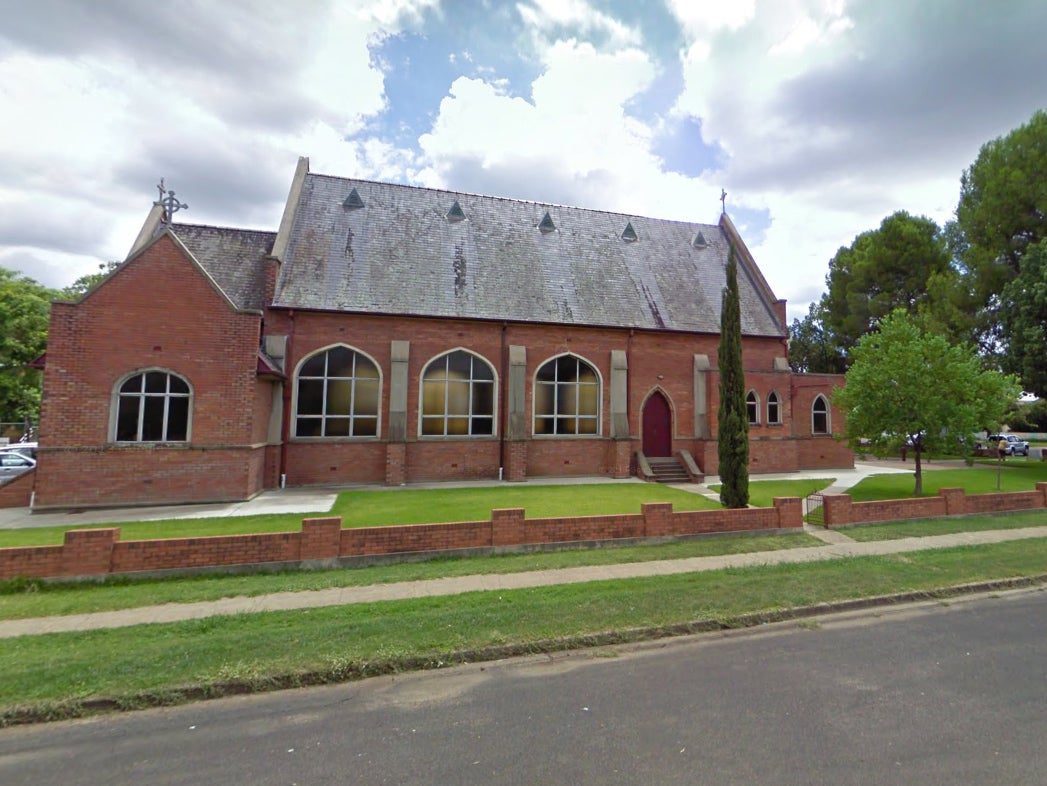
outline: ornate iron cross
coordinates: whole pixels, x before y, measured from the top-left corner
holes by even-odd
[[[173,190],[165,190],[164,180],[162,177],[157,187],[160,194],[160,199],[154,202],[154,205],[163,207],[165,214],[165,223],[172,223],[174,213],[182,209],[188,209],[188,204],[179,202],[176,198]]]

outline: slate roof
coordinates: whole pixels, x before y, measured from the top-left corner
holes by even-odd
[[[173,224],[172,231],[237,307],[243,309],[263,309],[265,305],[265,260],[272,248],[277,233],[271,232],[186,224]]]
[[[717,225],[691,223],[307,173],[302,181],[277,285],[273,306],[337,311],[623,327],[718,333],[728,247],[727,234]],[[738,254],[742,328],[745,334],[781,336],[786,333],[774,310],[774,298],[759,272],[745,260],[747,254]],[[701,232],[706,245],[697,249],[691,242]]]

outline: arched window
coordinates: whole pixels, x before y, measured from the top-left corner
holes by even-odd
[[[823,395],[819,394],[814,400],[812,407],[812,434],[830,434],[830,411],[828,403]]]
[[[455,350],[435,358],[427,365],[422,375],[421,434],[425,436],[489,436],[494,434],[494,412],[495,386],[493,369],[486,361],[463,350]]]
[[[301,365],[296,380],[296,416],[295,437],[373,437],[378,435],[378,417],[380,397],[380,377],[377,365],[364,354],[345,346],[335,346],[308,357]]]
[[[749,425],[759,425],[759,400],[755,390],[750,390],[747,394],[745,399],[746,405],[747,418]]]
[[[191,408],[191,390],[186,380],[175,374],[162,370],[149,370],[132,375],[120,384],[117,394],[117,412],[115,426],[115,442],[183,442],[188,440]]]
[[[776,425],[781,423],[781,406],[778,394],[774,391],[769,393],[767,400],[767,423]]]
[[[534,390],[534,433],[538,435],[597,435],[599,430],[600,381],[596,370],[585,361],[575,355],[563,355],[550,360],[540,367],[536,375]]]

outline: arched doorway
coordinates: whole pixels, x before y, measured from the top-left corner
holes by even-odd
[[[646,457],[665,457],[672,456],[672,418],[671,409],[665,396],[660,391],[655,391],[645,402],[642,413],[642,450]]]

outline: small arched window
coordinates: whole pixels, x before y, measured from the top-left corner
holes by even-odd
[[[830,434],[830,411],[828,403],[823,395],[819,394],[814,400],[812,407],[812,434]]]
[[[191,392],[187,381],[178,375],[162,370],[150,370],[132,375],[120,384],[117,395],[117,412],[115,430],[115,442],[183,442],[188,440],[191,404]]]
[[[747,418],[749,425],[759,425],[759,400],[755,390],[750,390],[746,396],[746,408]]]
[[[534,433],[538,435],[596,435],[599,431],[600,380],[595,368],[577,356],[563,355],[552,359],[541,366],[536,374],[534,390]]]
[[[295,437],[377,437],[380,394],[380,377],[378,368],[374,362],[362,353],[345,346],[335,346],[308,357],[301,366],[296,379],[296,416]]]
[[[455,350],[436,358],[428,364],[422,375],[422,436],[489,436],[494,434],[494,411],[495,389],[493,369],[486,361],[463,350]]]
[[[767,423],[776,425],[781,423],[781,406],[778,394],[774,391],[769,393],[767,400]]]

